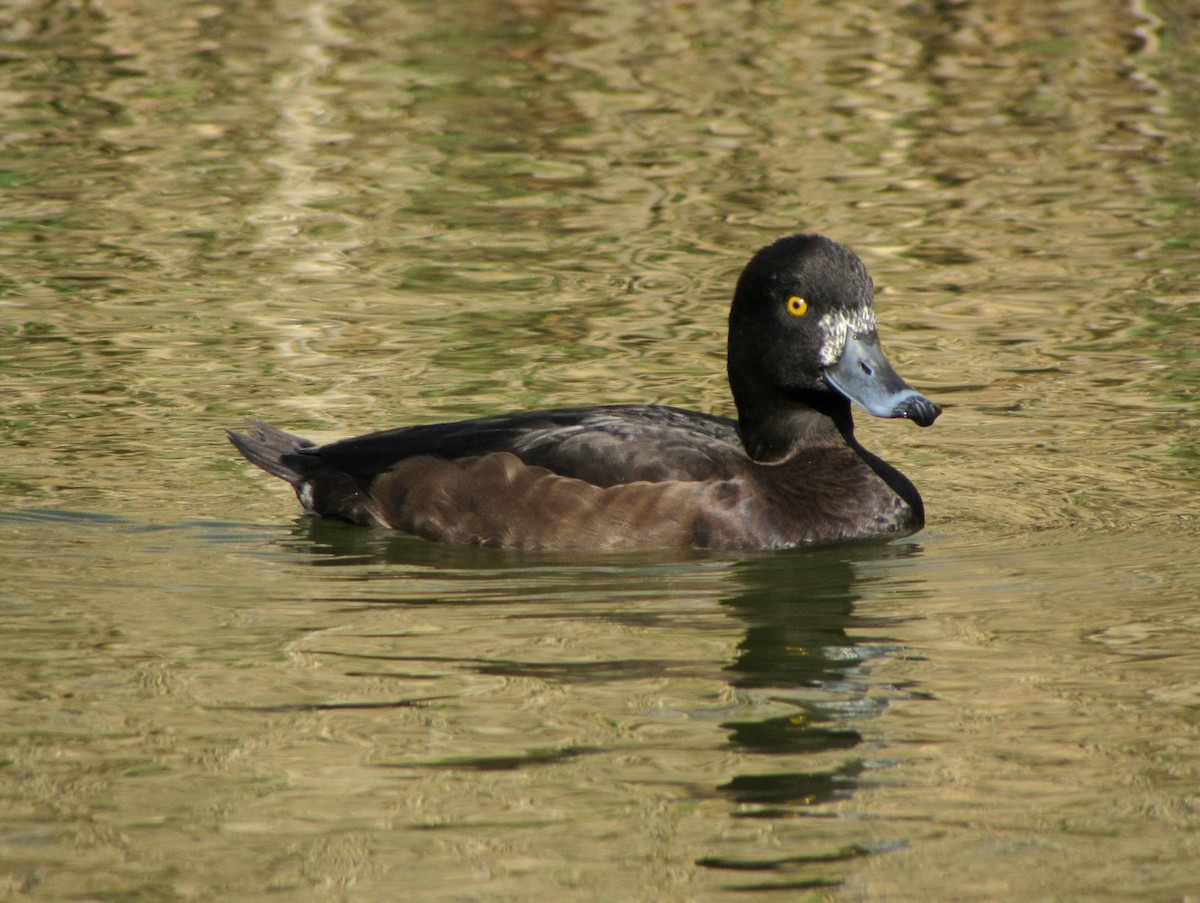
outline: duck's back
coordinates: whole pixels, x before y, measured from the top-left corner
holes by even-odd
[[[694,481],[736,476],[749,462],[733,420],[672,407],[651,405],[617,405],[516,413],[477,419],[403,427],[307,449],[304,454],[316,455],[343,472],[362,477],[373,477],[417,455],[452,460],[507,452],[529,465],[541,466],[560,476],[579,479],[601,488],[637,482]]]

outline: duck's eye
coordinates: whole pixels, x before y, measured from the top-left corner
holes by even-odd
[[[806,300],[799,296],[790,296],[787,301],[787,311],[793,316],[799,317],[804,316],[808,309],[808,304]]]

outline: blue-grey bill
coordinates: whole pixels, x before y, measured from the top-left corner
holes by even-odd
[[[825,381],[836,390],[875,416],[886,418],[907,418],[921,426],[930,426],[941,413],[941,408],[909,386],[895,371],[882,352],[877,334],[873,332],[869,335],[855,334],[849,336],[842,354],[838,360],[824,370]]]

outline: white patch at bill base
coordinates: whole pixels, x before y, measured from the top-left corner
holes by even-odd
[[[876,331],[876,324],[872,308],[861,307],[848,311],[841,310],[824,314],[817,323],[825,337],[820,350],[820,361],[823,366],[831,366],[841,357],[850,334],[869,334]]]

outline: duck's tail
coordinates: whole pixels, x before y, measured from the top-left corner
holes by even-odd
[[[263,422],[252,420],[247,422],[251,428],[243,433],[226,430],[228,438],[247,460],[269,473],[285,480],[298,489],[300,484],[313,475],[324,464],[319,457],[305,456],[298,454],[301,449],[314,447],[314,442],[277,429]]]
[[[250,429],[244,432],[227,431],[228,438],[247,460],[269,473],[285,480],[292,486],[306,512],[365,525],[380,525],[384,522],[377,514],[373,503],[354,477],[337,469],[318,454],[304,452],[318,447],[311,441],[282,431],[260,421],[249,421]]]

